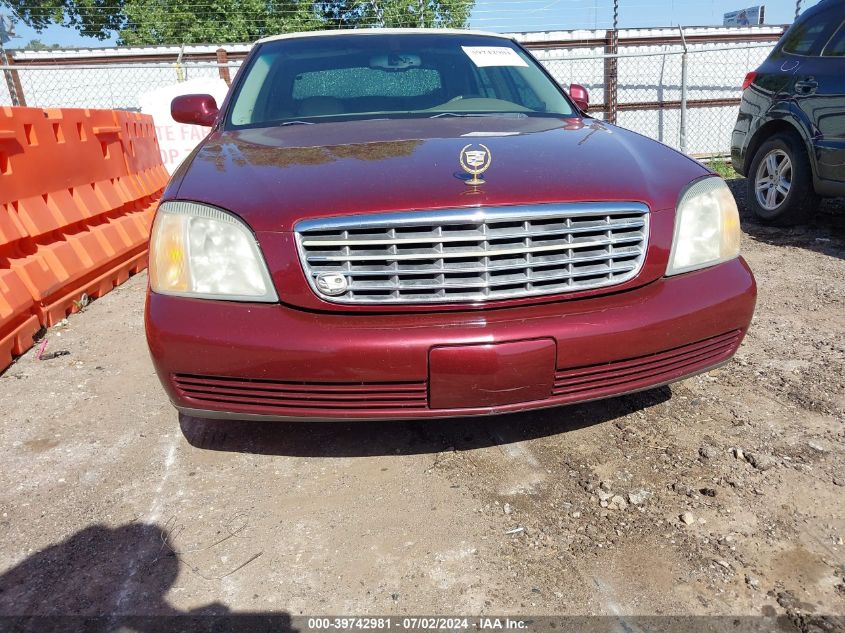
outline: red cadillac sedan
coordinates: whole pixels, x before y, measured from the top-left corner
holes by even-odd
[[[151,354],[165,390],[178,410],[197,417],[251,419],[393,419],[497,414],[604,398],[669,383],[723,365],[735,352],[751,321],[756,295],[755,279],[739,253],[740,229],[736,204],[725,183],[701,164],[657,142],[588,116],[587,90],[574,84],[567,94],[517,42],[495,34],[418,29],[291,34],[258,41],[220,108],[209,95],[186,95],[172,102],[174,119],[212,126],[211,132],[174,174],[158,209],[151,236],[146,329]]]

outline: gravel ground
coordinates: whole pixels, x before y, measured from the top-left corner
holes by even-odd
[[[783,616],[795,631],[842,631],[845,595],[845,202],[826,202],[812,225],[794,229],[768,229],[743,216],[744,252],[759,282],[759,301],[753,326],[735,361],[722,369],[664,388],[597,403],[480,420],[322,424],[224,423],[177,417],[160,388],[147,355],[141,318],[146,275],[138,276],[47,333],[47,352],[70,352],[39,362],[32,350],[0,376],[4,466],[0,471],[0,614],[185,614],[241,612],[285,614],[605,614],[619,616],[673,614]]]

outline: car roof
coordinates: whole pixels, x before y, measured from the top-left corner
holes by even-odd
[[[821,0],[821,1],[802,12],[798,20],[796,21],[803,21],[806,16],[812,16],[819,12],[834,8],[842,10],[845,10],[845,5],[839,0]]]
[[[441,35],[460,35],[487,36],[510,41],[514,38],[503,34],[463,29],[406,28],[361,28],[359,29],[343,29],[297,32],[270,36],[260,39],[255,43],[263,43],[273,41],[306,37],[329,37],[343,35],[365,36],[372,35],[393,35],[416,34]]]

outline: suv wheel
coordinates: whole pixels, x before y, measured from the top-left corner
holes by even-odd
[[[812,172],[808,157],[800,140],[791,134],[778,134],[762,144],[755,154],[748,173],[747,190],[748,205],[759,220],[766,224],[781,225],[789,225],[803,223],[817,207],[820,199],[813,189]]]

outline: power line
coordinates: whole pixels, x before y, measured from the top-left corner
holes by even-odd
[[[473,29],[511,32],[523,31],[592,30],[619,29],[620,9],[624,10],[626,19],[636,21],[636,15],[667,7],[669,0],[496,0],[478,0],[470,14],[466,24]],[[259,14],[245,15],[239,13],[230,25],[225,22],[226,10],[209,0],[192,1],[188,0],[177,5],[167,14],[151,22],[154,27],[178,32],[183,26],[186,33],[192,32],[186,22],[195,20],[198,13],[201,21],[216,20],[221,22],[220,33],[247,33],[261,36],[275,33],[287,26],[285,22],[289,19],[291,25],[301,24],[303,28],[320,28],[326,15],[318,10],[320,3],[315,3],[302,9],[289,6]],[[91,25],[93,29],[110,14],[119,14],[119,28],[105,33],[118,35],[123,31],[147,31],[150,25],[144,20],[126,17],[124,4],[107,0],[105,4],[77,8],[62,21],[61,26],[80,30],[80,23]],[[381,27],[386,23],[414,27],[424,23],[428,11],[437,10],[424,0],[420,0],[420,8],[413,7],[409,13],[387,20],[383,14],[355,19],[354,27]],[[803,0],[796,0],[796,17],[800,12]],[[7,6],[4,0],[0,0],[0,7]],[[449,16],[448,11],[438,14]]]

